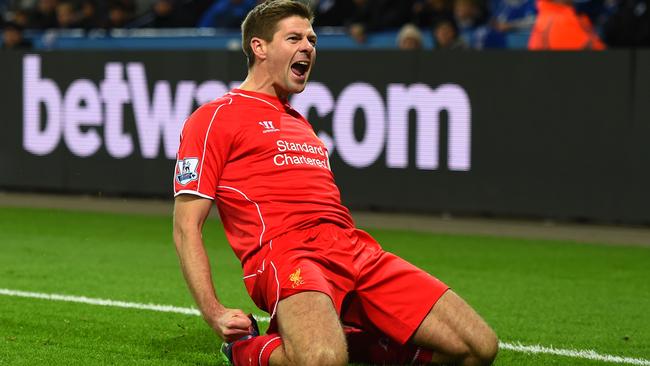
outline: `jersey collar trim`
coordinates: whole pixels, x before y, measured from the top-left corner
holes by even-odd
[[[267,94],[245,90],[237,89],[236,88],[231,90],[228,94],[233,95],[237,95],[242,96],[248,98],[255,99],[270,105],[276,109],[280,111],[292,107],[287,103],[283,103],[276,97]]]

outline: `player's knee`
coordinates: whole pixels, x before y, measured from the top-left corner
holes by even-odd
[[[473,344],[472,349],[472,355],[475,360],[474,364],[481,365],[491,365],[496,357],[498,350],[498,340],[496,335],[490,328],[487,331],[480,335],[480,338],[476,340]]]

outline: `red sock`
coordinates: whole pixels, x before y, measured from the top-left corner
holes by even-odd
[[[350,327],[344,328],[347,337],[350,363],[366,363],[380,365],[403,365],[407,364],[420,365],[427,364],[432,362],[432,351],[410,344],[401,345],[384,335],[373,333]]]
[[[282,344],[280,335],[276,333],[261,335],[242,341],[238,341],[233,345],[232,354],[234,366],[269,366],[269,359],[272,351]]]

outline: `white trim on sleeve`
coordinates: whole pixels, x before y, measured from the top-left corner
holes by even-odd
[[[201,193],[197,191],[191,190],[179,190],[181,191],[175,192],[174,197],[176,197],[182,194],[189,194],[199,196],[207,199],[214,200],[215,198],[205,194]]]
[[[228,92],[227,94],[240,96],[257,100],[265,103],[271,106],[275,109],[279,111],[278,107],[271,103],[263,99],[256,97],[248,95],[241,93],[232,92]]]

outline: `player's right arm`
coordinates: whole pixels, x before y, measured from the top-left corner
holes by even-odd
[[[190,290],[205,320],[224,341],[231,342],[240,338],[250,333],[251,322],[242,310],[226,308],[218,299],[213,284],[211,270],[209,261],[202,238],[202,229],[212,205],[212,200],[189,194],[182,194],[177,196],[175,200],[173,234],[175,243],[183,274]]]
[[[229,104],[230,100],[225,99],[220,102],[206,104],[193,113],[184,125],[178,152],[174,182],[175,200],[173,234],[177,252],[183,273],[189,288],[205,320],[221,338],[229,342],[248,334],[251,323],[242,310],[226,308],[217,298],[213,283],[210,265],[202,237],[203,226],[213,204],[219,177],[225,166],[233,138],[224,115],[224,106]]]

